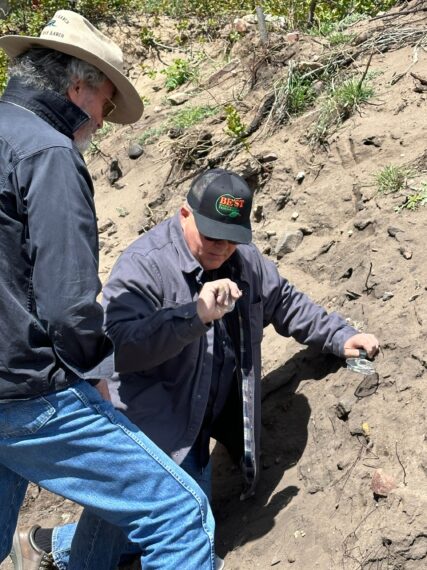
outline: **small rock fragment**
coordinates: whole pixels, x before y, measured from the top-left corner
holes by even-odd
[[[277,199],[276,200],[276,206],[278,211],[282,210],[289,201],[290,197],[290,193],[285,194],[279,195]]]
[[[112,185],[118,181],[123,175],[121,168],[117,159],[113,159],[110,165],[110,167],[109,172],[107,176],[110,183]]]
[[[294,222],[295,221],[298,219],[299,215],[299,213],[295,211],[295,212],[292,213],[291,218]]]
[[[390,492],[398,486],[394,478],[386,473],[380,468],[375,471],[372,477],[371,484],[371,488],[375,495],[383,497],[387,497]]]
[[[257,159],[262,163],[266,163],[273,162],[277,160],[278,160],[278,156],[275,152],[266,152],[261,154],[257,156]]]
[[[399,248],[399,251],[403,257],[407,260],[413,259],[412,258],[413,254],[411,250],[405,249],[404,247],[400,247],[402,248]]]
[[[255,206],[253,213],[253,217],[255,222],[258,223],[263,220],[264,216],[263,209],[263,205],[261,204],[259,204]]]
[[[246,33],[248,30],[249,26],[248,22],[244,20],[241,18],[236,18],[233,22],[233,27],[235,31],[242,34]]]
[[[110,228],[115,227],[115,223],[110,219],[108,219],[98,227],[98,233],[103,233],[110,229]]]
[[[389,291],[385,291],[382,296],[382,300],[385,301],[387,301],[393,298],[395,294]]]
[[[355,221],[353,225],[354,225],[354,227],[360,231],[362,231],[371,224],[373,223],[373,220],[369,219],[365,219],[363,220]]]
[[[400,229],[392,226],[391,226],[387,228],[387,231],[390,237],[396,237],[397,233],[402,232]]]
[[[128,155],[130,159],[135,160],[141,156],[144,152],[143,148],[139,143],[135,142],[131,142],[128,149]]]
[[[299,171],[301,172],[298,172],[295,178],[296,181],[300,184],[302,183],[305,178],[306,174],[304,171]]]
[[[300,35],[298,31],[293,31],[295,32],[291,32],[286,35],[286,38],[289,43],[294,43],[299,41],[300,37]]]

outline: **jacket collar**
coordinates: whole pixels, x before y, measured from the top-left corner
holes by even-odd
[[[178,254],[180,268],[182,272],[189,274],[195,271],[201,272],[203,269],[191,252],[185,240],[184,235],[180,221],[179,211],[176,215],[171,218],[171,237]]]
[[[89,115],[84,111],[65,97],[51,90],[39,90],[30,86],[26,86],[17,78],[11,77],[1,99],[6,102],[15,104],[33,112],[57,130],[73,140],[73,133],[89,120]]]

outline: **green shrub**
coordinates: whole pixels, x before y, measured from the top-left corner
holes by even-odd
[[[387,194],[399,192],[406,187],[408,177],[411,175],[411,171],[407,167],[392,165],[388,165],[375,175],[375,179],[378,192],[382,194]]]
[[[189,128],[194,125],[199,123],[208,117],[215,115],[218,111],[218,106],[207,106],[200,106],[190,107],[184,108],[174,113],[170,120],[170,124],[175,128],[181,129],[185,129]]]
[[[353,77],[337,85],[332,84],[327,95],[324,99],[322,103],[318,119],[311,136],[312,142],[317,143],[324,143],[333,130],[346,120],[358,109],[360,105],[368,101],[374,94],[373,88],[365,81],[362,82],[358,77]]]
[[[226,120],[227,129],[226,127],[226,133],[233,138],[240,139],[244,137],[246,132],[246,126],[243,122],[239,113],[233,105],[230,104],[225,106]]]
[[[165,86],[167,91],[171,91],[191,80],[195,79],[197,75],[196,69],[188,60],[177,58],[165,69],[160,72],[165,75]]]

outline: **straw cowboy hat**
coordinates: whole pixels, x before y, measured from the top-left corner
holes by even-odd
[[[116,90],[113,100],[117,108],[110,114],[108,121],[125,124],[135,122],[141,117],[143,110],[143,104],[137,91],[123,73],[123,55],[121,49],[111,40],[103,34],[81,15],[69,10],[58,10],[41,32],[39,37],[12,35],[0,37],[0,47],[12,58],[22,54],[30,48],[40,47],[53,49],[80,59],[92,65],[102,72],[113,84]]]

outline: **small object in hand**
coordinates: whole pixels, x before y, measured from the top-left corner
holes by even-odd
[[[233,311],[235,307],[235,301],[230,302],[232,303],[227,303],[227,304],[224,308],[225,312],[227,313]]]

